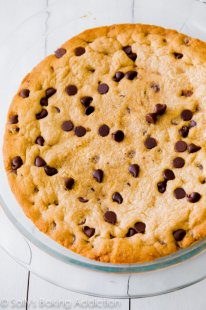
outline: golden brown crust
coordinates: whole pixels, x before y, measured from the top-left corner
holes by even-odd
[[[60,58],[50,55],[32,70],[23,80],[15,96],[9,109],[4,141],[4,162],[12,191],[26,214],[39,229],[64,246],[80,254],[103,262],[118,263],[129,263],[149,261],[176,251],[179,247],[184,248],[206,236],[206,205],[204,177],[206,152],[204,127],[206,122],[206,43],[186,36],[175,31],[148,25],[128,25],[105,27],[88,30],[66,42],[62,47],[66,50],[66,54]],[[190,129],[188,137],[180,138],[179,129],[190,122],[180,119],[181,110],[191,109],[197,125]],[[152,112],[156,103],[167,104],[167,112],[154,124],[148,124],[145,120],[145,114]],[[63,120],[72,120],[75,126],[84,126],[87,130],[86,136],[80,138],[75,136],[73,132],[65,132],[60,128]],[[40,99],[45,96],[45,90],[52,87],[58,91],[49,98],[49,104],[45,108],[48,112],[48,116],[38,121],[35,115],[41,111]],[[187,144],[194,143],[201,146],[201,150],[192,154],[175,152],[174,145],[179,140],[184,140]],[[177,187],[183,187],[187,194],[197,192],[201,194],[201,200],[193,204],[186,199],[175,199],[173,192]],[[157,183],[161,181],[163,169],[172,169],[175,174],[175,179],[168,182],[166,191],[162,194],[157,190]],[[34,165],[36,156],[42,156],[48,165],[56,168],[58,173],[50,177],[46,175],[43,167],[39,168]],[[127,72],[131,70],[138,71],[138,77],[131,81],[124,78],[118,84],[111,79],[117,71]],[[85,115],[79,99],[84,96],[92,96],[95,112],[89,116]],[[147,225],[145,233],[137,233],[131,237],[126,237],[129,228],[134,228],[135,222],[143,222]],[[117,221],[115,225],[105,222],[104,214],[108,209],[116,213]],[[120,128],[125,134],[124,142],[118,143],[111,138],[111,133]],[[149,150],[144,147],[144,140],[151,134],[157,141],[157,147]],[[137,179],[128,174],[128,166],[133,163],[140,165],[140,173]],[[172,159],[178,156],[185,158],[185,166],[181,169],[173,169]],[[23,164],[15,173],[11,167],[11,161],[16,156],[21,156]],[[98,135],[98,127],[105,123],[110,127],[110,134],[103,138]],[[94,169],[103,169],[104,178],[102,183],[96,182],[92,176]],[[101,96],[97,90],[99,81],[109,84],[109,92]],[[64,88],[70,84],[77,85],[78,93],[74,96],[68,96]],[[137,54],[137,60],[131,60],[121,48],[130,45],[133,53]],[[67,176],[75,179],[73,190],[65,190],[64,180]],[[181,241],[175,241],[173,234],[177,229],[182,229],[187,233]],[[118,204],[111,199],[112,194],[117,191],[123,195],[123,204]],[[96,229],[94,235],[89,239],[82,230],[85,225]],[[80,57],[74,56],[74,49],[80,46],[85,47],[86,53]],[[34,142],[40,134],[46,139],[43,147]],[[22,89],[30,89],[29,98],[22,98],[19,94]],[[9,124],[10,117],[18,114],[18,124]],[[152,82],[160,86],[160,91],[155,92],[151,87]],[[88,199],[88,203],[82,203],[77,199],[81,196]],[[182,96],[182,91],[192,91],[192,96]],[[182,58],[175,58],[174,53],[183,54]],[[61,109],[58,114],[55,106]]]

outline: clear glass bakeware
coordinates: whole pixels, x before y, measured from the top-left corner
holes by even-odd
[[[2,88],[0,102],[1,100],[0,130],[1,138],[0,142],[2,147],[4,126],[9,105],[23,77],[42,59],[47,55],[51,53],[64,42],[76,34],[86,29],[98,26],[115,24],[116,23],[144,23],[158,25],[168,28],[172,28],[184,33],[201,39],[206,41],[206,5],[204,1],[188,0],[101,0],[75,0],[63,1],[50,1],[50,5],[38,12],[15,29],[10,36],[0,43],[0,84]],[[8,183],[3,164],[2,155],[0,161],[0,203],[9,219],[28,240],[44,252],[52,256],[61,262],[102,272],[116,273],[120,274],[143,273],[160,270],[166,267],[176,268],[177,264],[183,265],[190,258],[194,262],[201,255],[205,255],[204,251],[206,247],[206,240],[197,243],[187,249],[181,250],[176,253],[149,263],[139,264],[126,264],[120,265],[108,264],[97,262],[87,259],[64,248],[37,230],[35,226],[26,218],[11,192]],[[201,279],[206,275],[203,270],[203,274],[182,283],[178,288],[188,285]],[[139,296],[135,292],[133,296]],[[164,291],[168,291],[166,286]]]

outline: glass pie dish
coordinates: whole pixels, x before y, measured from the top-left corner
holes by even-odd
[[[3,227],[7,230],[10,222],[18,229],[25,238],[23,239],[30,252],[30,258],[27,262],[19,260],[24,265],[44,278],[59,285],[72,290],[98,296],[117,297],[121,298],[150,296],[164,293],[190,285],[197,282],[206,277],[205,267],[206,263],[206,239],[166,257],[148,263],[128,264],[109,264],[93,261],[67,250],[40,232],[24,214],[13,196],[9,187],[1,155],[0,168],[0,178],[1,182],[0,193],[0,203],[9,220]],[[184,0],[179,1],[147,0],[112,0],[100,1],[88,0],[86,6],[84,0],[68,1],[69,14],[65,7],[65,2],[58,1],[51,3],[51,6],[39,12],[27,20],[10,35],[0,47],[2,58],[0,65],[1,69],[0,82],[4,90],[3,95],[4,103],[1,114],[0,143],[2,147],[3,134],[7,111],[12,97],[16,90],[23,76],[37,63],[48,54],[52,53],[58,46],[71,37],[85,29],[97,26],[119,23],[147,23],[175,29],[191,36],[206,40],[206,5],[204,1]],[[29,34],[25,29],[33,29],[34,37]],[[44,32],[37,29],[44,22]],[[65,278],[65,274],[75,275],[75,282],[73,277]],[[14,47],[16,47],[14,57],[10,57]],[[4,243],[1,236],[0,243]],[[14,231],[11,235],[15,238]],[[81,278],[78,277],[81,270]],[[178,277],[181,271],[181,279]],[[153,285],[154,281],[159,284]],[[118,4],[119,9],[115,10]]]

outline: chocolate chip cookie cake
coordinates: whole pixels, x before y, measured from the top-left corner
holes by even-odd
[[[129,263],[150,261],[189,246],[206,236],[206,47],[205,43],[174,31],[147,25],[116,25],[109,27],[102,27],[86,31],[68,41],[34,68],[23,80],[9,110],[4,142],[4,162],[11,188],[16,198],[26,214],[40,230],[65,247],[88,258],[110,263]]]

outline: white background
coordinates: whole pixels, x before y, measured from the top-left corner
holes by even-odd
[[[151,11],[155,13],[157,1],[169,7],[171,2],[176,2],[177,6],[175,13],[176,17],[186,16],[193,0],[160,0],[156,1],[152,0],[110,0],[100,1],[107,7],[104,11],[98,5],[98,0],[4,0],[0,0],[0,104],[3,109],[12,95],[10,89],[17,87],[24,72],[25,68],[31,66],[36,63],[48,53],[53,51],[57,46],[53,46],[51,35],[47,43],[45,40],[45,35],[55,34],[55,30],[61,23],[62,18],[73,19],[75,15],[81,16],[86,12],[90,17],[89,26],[103,24],[106,18],[109,24],[116,22],[136,21],[141,22],[150,15],[151,21]],[[112,304],[104,307],[99,303],[97,307],[85,307],[81,302],[93,301],[102,302],[103,299],[94,298],[69,292],[45,281],[32,274],[12,260],[4,251],[0,249],[0,308],[15,309],[66,309],[67,304],[67,309],[118,309],[169,310],[202,310],[206,309],[206,300],[205,296],[206,286],[206,280],[189,288],[162,296],[135,300],[112,300]],[[25,50],[25,66],[20,68],[15,73],[16,63]],[[12,38],[15,35],[16,44],[12,49],[8,50],[7,46],[8,38]],[[38,53],[32,54],[32,45],[39,40],[40,41]],[[157,23],[163,12],[156,12],[152,18],[152,22]],[[165,21],[165,26],[173,26],[173,15]],[[8,76],[11,77],[11,84],[1,87]],[[81,30],[85,27],[83,22],[76,25],[76,31]],[[143,2],[149,4],[150,10],[145,12],[143,9]],[[64,41],[64,28],[59,38],[59,44]],[[206,11],[204,11],[199,18],[206,18]],[[72,30],[67,29],[67,34],[73,35]],[[56,302],[57,306],[51,307],[51,302]],[[41,300],[48,303],[44,306],[41,304]],[[32,17],[34,18],[34,22],[27,22]],[[29,54],[32,55],[31,63],[28,57]],[[3,124],[0,124],[0,130],[3,130]],[[94,9],[87,9],[87,4]],[[23,301],[28,300],[28,307]],[[141,21],[141,16],[145,17]],[[20,47],[17,42],[21,42]],[[78,303],[83,306],[77,306]],[[84,2],[84,6],[80,5]],[[114,306],[116,301],[116,308]]]

